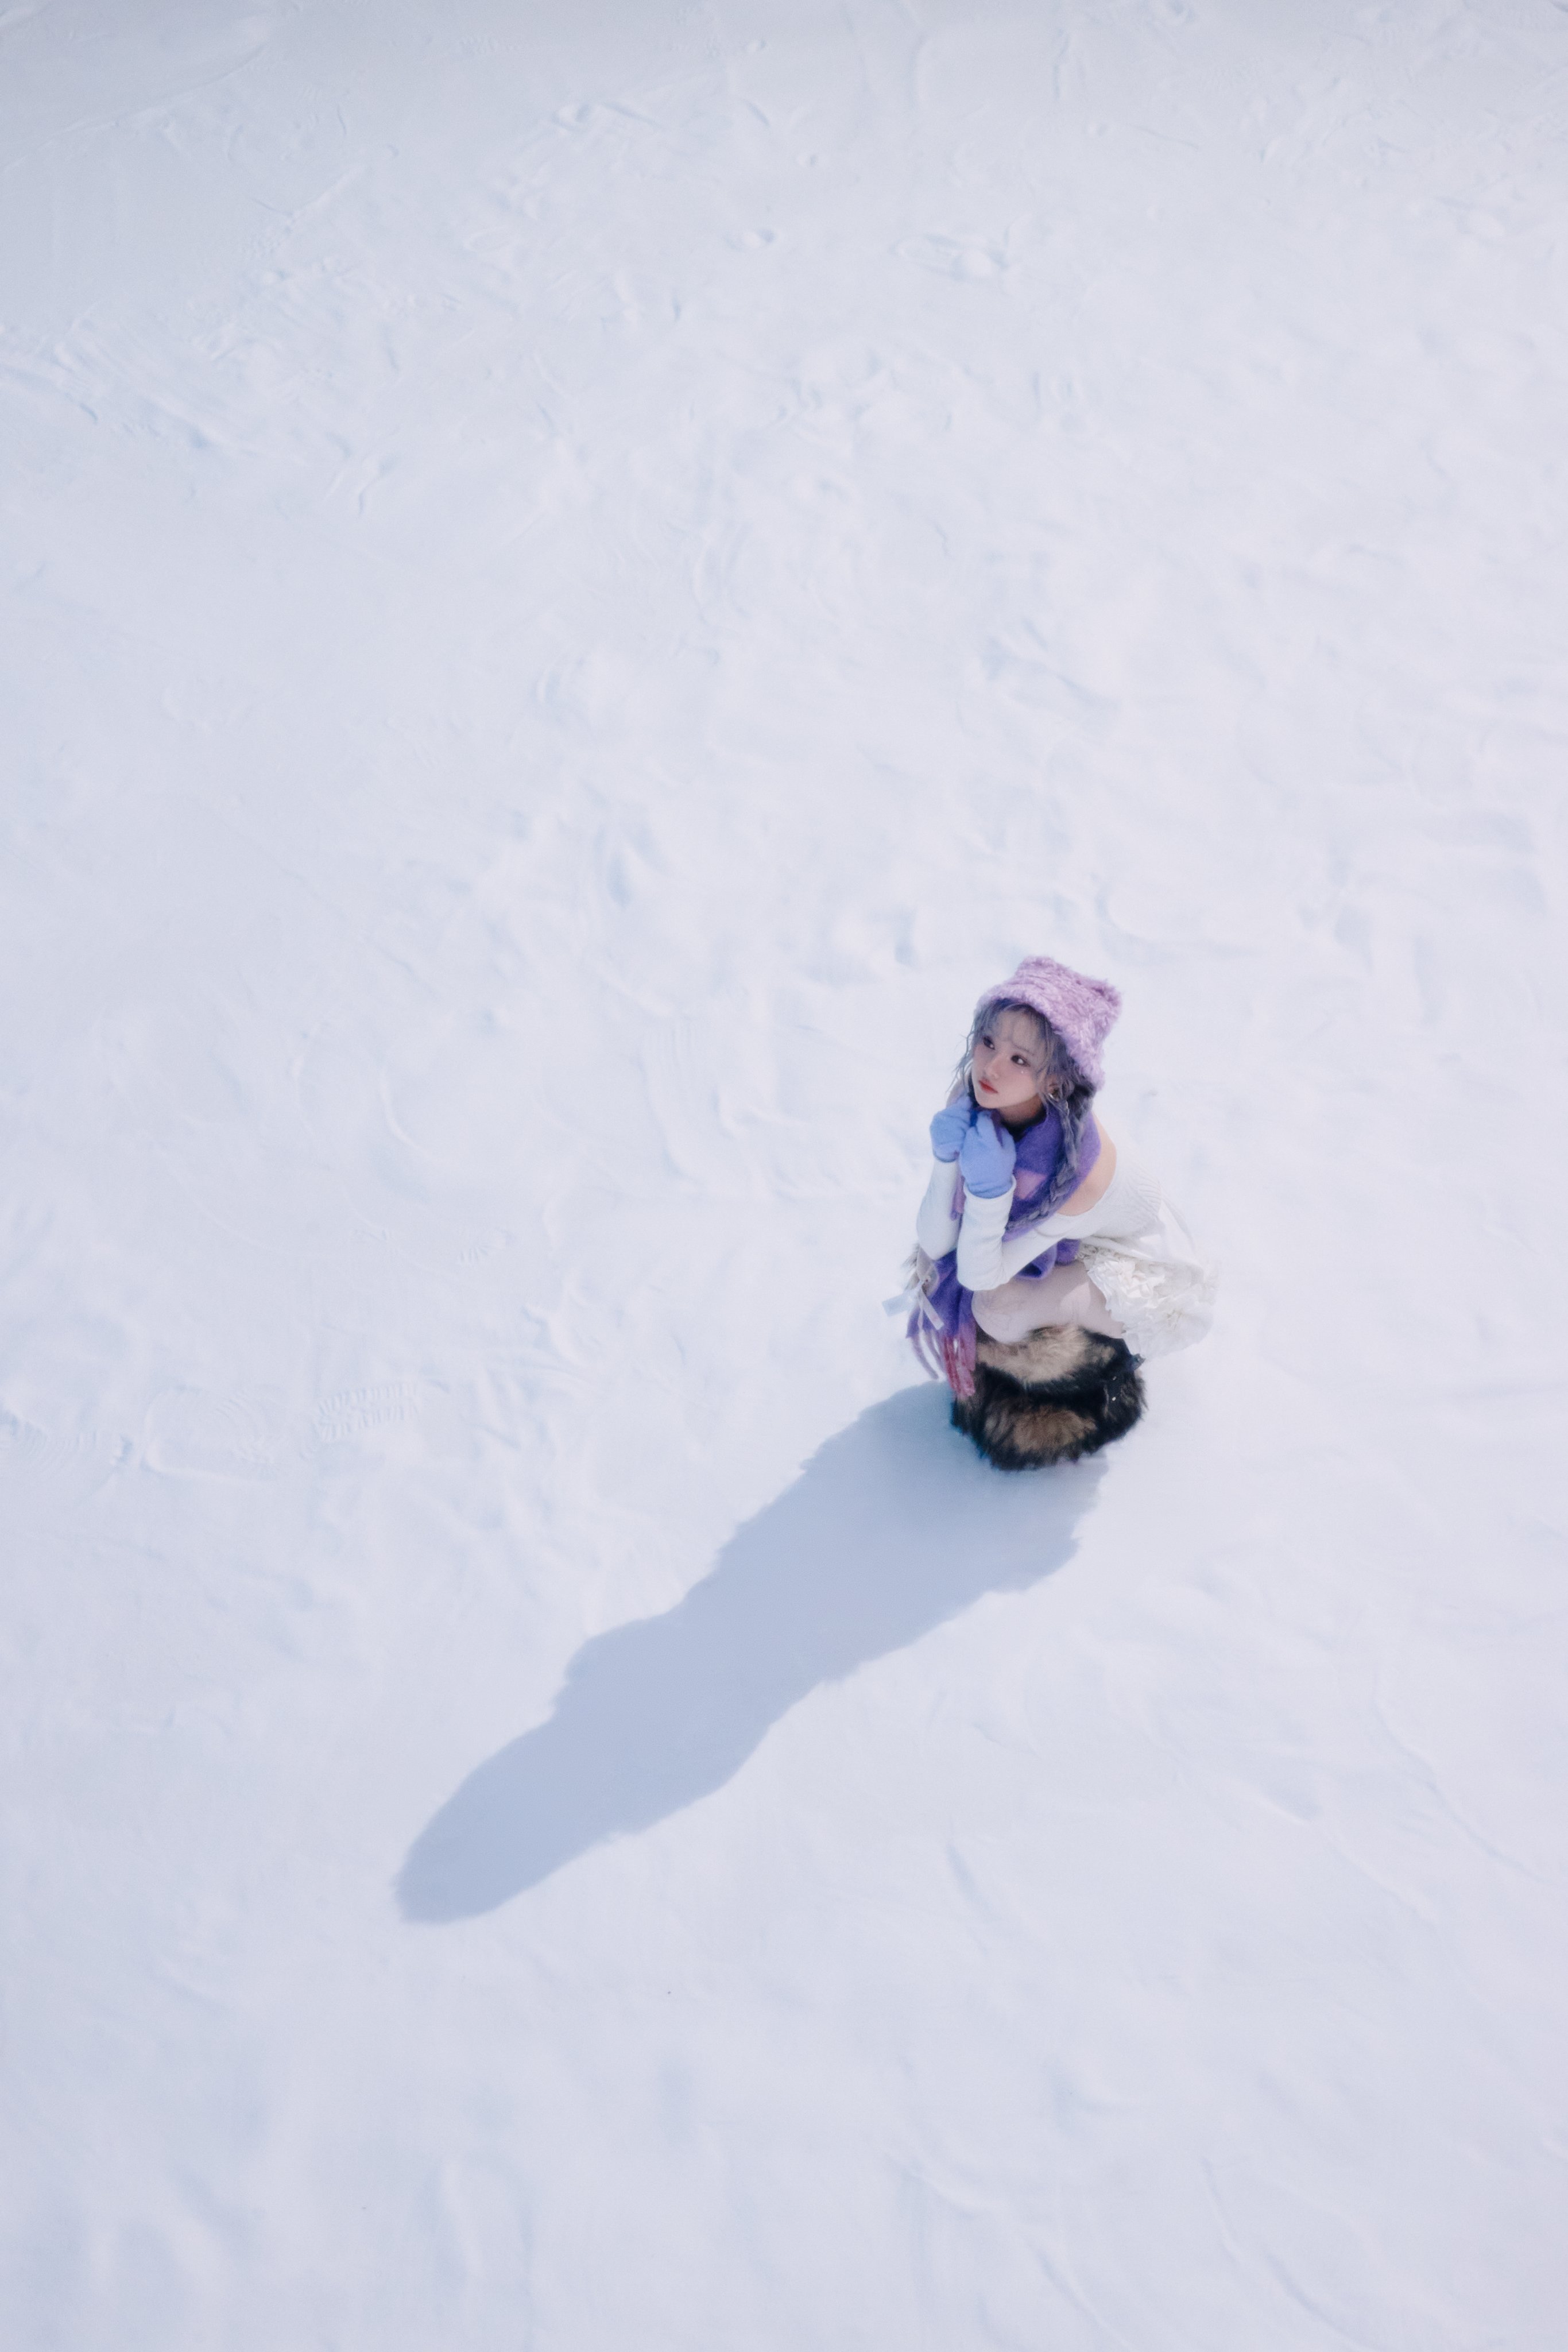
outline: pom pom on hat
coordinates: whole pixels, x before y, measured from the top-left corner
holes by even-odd
[[[1082,975],[1049,957],[1026,958],[1009,980],[986,991],[977,1005],[977,1019],[988,1005],[1006,1001],[1021,1003],[1043,1016],[1061,1041],[1078,1072],[1092,1091],[1103,1084],[1102,1044],[1121,1011],[1121,994],[1109,982]]]

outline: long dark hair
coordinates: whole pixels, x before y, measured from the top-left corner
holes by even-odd
[[[977,1013],[950,1088],[949,1102],[967,1095],[973,1101],[972,1074],[974,1051],[982,1034],[1002,1013],[1009,1013],[1026,1017],[1040,1040],[1037,1089],[1045,1105],[1044,1117],[1054,1108],[1061,1120],[1063,1148],[1056,1171],[1046,1188],[1030,1205],[1030,1223],[1048,1215],[1077,1189],[1084,1131],[1091,1114],[1094,1092],[1076,1068],[1055,1029],[1035,1008],[1004,996],[984,1003]]]

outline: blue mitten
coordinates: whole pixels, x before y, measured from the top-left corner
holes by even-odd
[[[1017,1150],[1011,1133],[989,1114],[981,1114],[965,1137],[958,1155],[960,1171],[967,1192],[978,1199],[997,1198],[1007,1192],[1011,1184]]]
[[[930,1123],[931,1148],[936,1160],[947,1163],[957,1160],[965,1139],[977,1112],[968,1099],[961,1099],[936,1113]]]

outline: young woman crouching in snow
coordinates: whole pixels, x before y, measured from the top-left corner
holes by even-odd
[[[1144,1410],[1139,1362],[1201,1339],[1211,1321],[1214,1276],[1154,1177],[1099,1127],[1092,1107],[1102,1078],[1101,1046],[1121,1007],[1117,991],[1045,957],[1033,957],[981,998],[947,1105],[930,1122],[934,1168],[917,1218],[909,1336],[923,1361],[953,1390],[952,1420],[998,1468],[1022,1469],[1091,1454],[1132,1427]]]

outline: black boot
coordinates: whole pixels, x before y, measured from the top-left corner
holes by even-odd
[[[1075,1459],[1096,1451],[1131,1429],[1142,1414],[1145,1400],[1136,1359],[1123,1342],[1070,1325],[1049,1325],[1014,1343],[1001,1343],[978,1333],[974,1397],[952,1402],[952,1423],[970,1436],[981,1454],[998,1469],[1019,1470]]]

